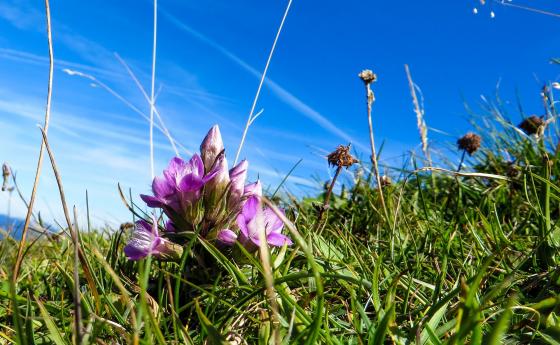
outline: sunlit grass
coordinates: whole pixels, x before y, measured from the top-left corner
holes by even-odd
[[[165,344],[170,343],[296,344],[301,343],[348,344],[499,344],[503,343],[558,344],[560,337],[560,255],[560,206],[558,128],[551,122],[540,138],[525,135],[509,120],[499,101],[485,104],[482,116],[473,115],[474,130],[482,136],[482,147],[468,159],[460,174],[453,174],[457,167],[447,166],[448,172],[416,169],[423,164],[412,156],[410,165],[393,171],[403,177],[383,187],[387,213],[380,204],[375,179],[354,166],[355,180],[330,197],[330,207],[321,213],[325,194],[312,199],[274,198],[285,209],[295,246],[272,249],[269,267],[258,256],[238,247],[245,259],[235,260],[206,240],[192,236],[180,262],[161,262],[151,259],[134,262],[125,259],[122,249],[129,232],[126,228],[81,232],[82,263],[79,285],[82,310],[84,343],[114,344],[119,343]],[[62,234],[29,241],[17,283],[12,285],[9,278],[18,244],[9,238],[0,242],[0,343],[71,343],[74,332],[73,249],[71,238]],[[556,111],[551,101],[547,118],[555,118]],[[271,274],[273,286],[267,286],[265,275]]]

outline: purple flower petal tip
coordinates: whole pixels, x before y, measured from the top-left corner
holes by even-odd
[[[147,205],[148,207],[155,208],[163,207],[164,203],[159,198],[152,196],[141,194],[140,197]]]
[[[267,242],[269,245],[276,246],[282,246],[286,244],[288,245],[288,246],[293,244],[292,240],[288,237],[285,235],[279,233],[271,232],[267,237]]]
[[[217,235],[217,239],[221,242],[227,245],[233,245],[237,239],[237,236],[232,230],[226,229],[220,231]]]

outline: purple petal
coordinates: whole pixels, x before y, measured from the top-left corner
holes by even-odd
[[[135,231],[142,231],[148,233],[152,233],[152,225],[146,221],[142,219],[135,223]]]
[[[259,246],[260,244],[259,230],[259,226],[262,226],[262,223],[259,224],[259,217],[257,216],[247,222],[247,227],[248,237],[255,245]],[[259,214],[258,212],[257,210],[257,214]]]
[[[142,220],[138,221],[124,250],[127,257],[132,260],[139,260],[149,255],[153,255],[155,258],[167,260],[168,259],[177,260],[182,255],[182,247],[167,240],[159,236],[158,231],[158,226],[155,217],[152,217],[152,223]]]
[[[164,197],[172,193],[173,191],[173,186],[169,184],[168,179],[161,177],[155,177],[152,184],[152,190],[155,196],[158,197]]]
[[[148,207],[155,208],[160,208],[164,206],[166,206],[165,205],[164,201],[156,197],[141,194],[140,196],[142,200],[146,203]]]
[[[237,236],[232,230],[226,229],[220,231],[217,235],[217,239],[221,242],[227,245],[233,245],[237,239]]]
[[[204,178],[204,181],[207,182],[211,180],[215,180],[214,183],[218,183],[226,181],[226,183],[229,183],[229,174],[227,160],[225,157],[225,154],[220,154],[217,158],[212,168]]]
[[[182,178],[178,186],[180,191],[185,192],[191,192],[200,190],[203,187],[204,183],[202,179],[194,174],[188,174]]]
[[[189,160],[188,164],[191,170],[191,172],[195,174],[200,177],[204,176],[204,164],[201,158],[198,154],[194,154],[192,158]]]
[[[288,237],[280,233],[272,232],[274,233],[270,233],[267,237],[267,242],[269,245],[276,246],[283,246],[284,244],[291,245],[293,244],[292,240]]]
[[[168,168],[164,171],[164,175],[166,173],[172,175],[170,176],[175,176],[179,174],[184,168],[186,164],[184,160],[179,157],[173,157],[167,167]]]
[[[177,232],[177,229],[174,223],[170,220],[168,220],[165,225],[165,230],[168,232]]]
[[[204,183],[205,184],[215,178],[218,174],[218,173],[222,172],[223,168],[221,167],[223,166],[217,165],[202,178],[204,179],[202,179]]]
[[[264,213],[264,218],[265,226],[267,234],[272,233],[280,233],[284,225],[284,224],[280,217],[278,217],[274,211],[270,208],[266,207],[263,213]],[[283,213],[283,210],[279,209],[282,213]]]
[[[248,163],[245,159],[236,166],[229,171],[230,183],[230,191],[229,202],[228,200],[230,206],[238,204],[244,192],[244,186],[247,174]]]
[[[254,183],[252,183],[245,186],[243,195],[244,197],[248,197],[253,195],[262,196],[262,186],[259,180],[258,180]]]
[[[134,244],[128,243],[124,248],[124,252],[128,259],[135,261],[138,260],[145,258],[149,253],[149,250],[144,248],[138,247],[137,248]]]
[[[239,214],[237,217],[237,224],[240,229],[240,233],[246,238],[250,237],[249,236],[249,232],[247,226],[247,222],[243,214]]]
[[[242,160],[239,164],[232,168],[229,172],[230,178],[233,179],[237,177],[245,175],[247,171],[248,165],[248,161],[246,160]]]
[[[132,260],[137,260],[141,259],[145,257],[151,253],[156,236],[151,230],[152,226],[145,221],[142,220],[137,222],[130,239],[126,246],[125,245],[124,251],[127,257]]]
[[[260,207],[260,201],[258,197],[256,196],[252,196],[247,199],[242,209],[242,213],[245,218],[247,222],[251,220],[256,217],[258,208]]]

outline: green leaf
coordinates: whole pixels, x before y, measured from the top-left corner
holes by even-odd
[[[375,331],[374,340],[372,344],[384,344],[386,335],[390,325],[393,321],[395,316],[394,310],[395,306],[394,307],[394,303],[385,314],[379,323]]]
[[[199,304],[198,299],[194,299],[196,312],[198,316],[202,326],[208,335],[208,339],[209,344],[216,345],[225,345],[229,344],[223,336],[215,327],[212,323],[202,311]]]
[[[35,297],[34,298],[40,310],[42,316],[45,322],[47,328],[49,332],[49,337],[55,344],[60,345],[64,345],[67,343],[62,339],[64,338],[56,326],[56,325],[51,317],[45,307],[40,300]]]

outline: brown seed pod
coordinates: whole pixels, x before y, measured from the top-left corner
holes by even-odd
[[[2,191],[4,191],[7,189],[8,183],[8,179],[10,175],[10,169],[7,163],[4,163],[2,166],[2,177],[3,175]]]
[[[377,79],[377,77],[375,73],[368,69],[366,69],[361,72],[358,75],[366,85],[375,82]]]
[[[342,145],[339,145],[336,150],[331,153],[326,157],[330,166],[344,167],[348,168],[359,161],[350,154],[350,145],[346,146]]]
[[[471,132],[470,132],[457,140],[458,149],[466,151],[469,155],[471,155],[479,149],[481,145],[481,137],[478,135]]]
[[[521,129],[528,135],[537,135],[537,136],[544,131],[545,122],[542,117],[539,117],[535,115],[533,115],[525,119],[517,126]]]

